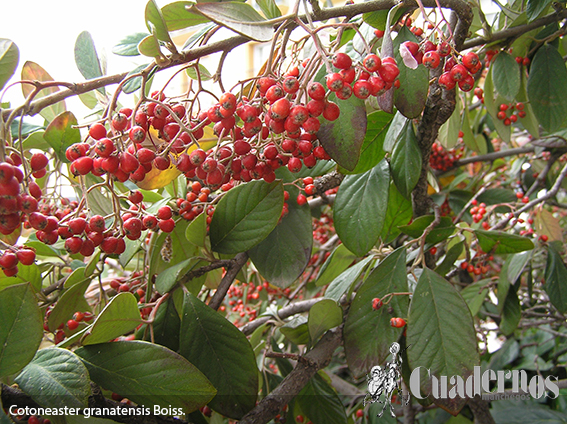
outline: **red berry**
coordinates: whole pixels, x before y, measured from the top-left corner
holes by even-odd
[[[89,134],[93,139],[98,140],[102,139],[102,138],[106,137],[107,133],[105,126],[101,123],[94,123],[89,129]]]
[[[227,111],[234,112],[234,111],[236,107],[236,97],[234,94],[227,92],[229,93],[225,93],[220,97],[219,102],[220,106],[226,110]]]
[[[337,119],[340,115],[340,109],[336,103],[329,101],[324,104],[326,105],[325,106],[323,112],[323,117],[329,121],[333,121]]]
[[[456,84],[455,80],[452,78],[450,73],[449,72],[445,72],[439,77],[438,82],[441,87],[447,90],[451,90],[455,88]]]
[[[84,157],[80,157],[72,162],[71,166],[75,171],[75,175],[86,175],[92,171],[93,167],[93,160],[91,157],[87,156],[82,156]]]
[[[325,90],[322,84],[318,82],[311,82],[308,86],[307,91],[310,98],[316,100],[323,100],[325,96]]]
[[[390,323],[391,326],[395,328],[401,328],[405,326],[406,325],[406,321],[402,318],[391,318]]]
[[[163,220],[167,220],[171,218],[172,218],[172,208],[166,205],[159,208],[157,213],[156,215],[158,219]]]
[[[35,260],[36,255],[35,251],[34,251],[30,249],[21,249],[16,252],[16,255],[20,263],[27,266],[33,264]]]
[[[467,53],[462,57],[462,64],[469,70],[474,69],[477,67],[480,62],[478,55],[474,52],[471,51]]]
[[[113,118],[111,123],[114,130],[121,132],[121,131],[125,130],[128,125],[128,118],[125,114],[119,113],[117,113]]]
[[[468,75],[468,71],[465,66],[461,64],[457,64],[450,70],[450,74],[453,80],[457,82],[465,78],[466,75]]]
[[[146,137],[146,131],[143,127],[139,126],[135,126],[130,129],[130,130],[128,134],[131,141],[135,143],[141,143],[145,141]]]
[[[370,54],[365,57],[363,61],[363,65],[369,73],[370,72],[377,72],[380,67],[382,63],[380,58],[375,54]]]
[[[80,323],[73,319],[67,321],[67,325],[68,329],[72,331],[78,328],[79,324]]]
[[[354,84],[353,89],[353,93],[357,98],[361,99],[365,99],[369,97],[373,90],[372,85],[367,81],[358,81]]]
[[[434,69],[438,67],[440,63],[440,58],[439,54],[435,51],[429,51],[425,53],[424,54],[422,60],[423,65],[427,67],[427,68]]]
[[[287,165],[288,168],[291,172],[296,173],[300,171],[302,167],[302,163],[300,159],[295,157],[291,157]]]
[[[380,309],[383,305],[383,303],[381,299],[379,298],[374,298],[372,301],[372,307],[375,311],[376,310]]]
[[[390,82],[394,82],[398,76],[400,71],[399,70],[396,64],[388,63],[384,63],[384,60],[382,64],[382,65],[378,71],[378,72],[380,76],[386,83]],[[385,60],[388,58],[384,59]]]
[[[335,73],[333,74],[327,75],[326,80],[326,84],[330,91],[336,92],[340,91],[343,87],[345,83],[342,77],[339,73]]]
[[[79,253],[82,247],[83,241],[81,238],[77,237],[70,237],[65,240],[65,248],[70,254],[74,254]]]
[[[307,200],[305,196],[306,195],[300,194],[297,197],[297,204],[301,206],[307,203]]]
[[[43,153],[35,153],[31,156],[30,161],[30,166],[33,172],[38,171],[44,169],[47,165],[49,160],[48,159]]]
[[[347,69],[351,67],[352,65],[352,59],[347,54],[338,52],[340,53],[336,53],[333,57],[333,64],[336,68],[341,69]]]
[[[164,220],[160,220],[158,224],[160,230],[166,233],[169,233],[173,231],[175,227],[175,222],[172,218]]]
[[[150,230],[154,229],[158,225],[158,221],[156,217],[152,215],[148,215],[143,218],[142,222],[144,229],[148,229]]]
[[[548,240],[548,236],[544,234],[540,235],[539,239],[543,242],[547,242]]]

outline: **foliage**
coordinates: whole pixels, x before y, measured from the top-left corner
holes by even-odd
[[[150,0],[144,8],[146,30],[119,40],[112,53],[140,61],[128,74],[108,75],[89,32],[78,34],[74,50],[77,67],[87,81],[79,84],[56,82],[41,65],[27,60],[16,77],[20,50],[10,39],[0,39],[0,89],[23,91],[26,105],[0,105],[0,198],[0,380],[3,389],[0,422],[76,422],[73,416],[6,415],[9,407],[19,402],[49,408],[141,408],[135,422],[168,422],[168,415],[199,424],[288,422],[337,423],[379,422],[377,405],[365,406],[366,373],[392,358],[391,344],[401,344],[402,374],[406,387],[414,370],[428,369],[433,377],[474,376],[476,369],[525,372],[528,378],[548,378],[566,388],[567,332],[567,274],[564,239],[567,228],[567,81],[564,4],[547,1],[507,2],[494,14],[464,0],[430,0],[397,4],[373,1],[323,8],[315,1],[304,3],[309,16],[300,15],[300,2],[286,10],[276,1],[170,2],[162,7]],[[383,416],[384,422],[477,422],[564,421],[567,404],[562,393],[519,402],[429,398],[394,403],[397,418]],[[269,54],[256,76],[225,87],[231,59],[253,42],[269,42]],[[77,117],[64,102],[76,94],[92,112],[86,119]],[[174,76],[162,87],[154,83],[155,74],[174,67]],[[93,413],[95,422],[132,422],[123,417]],[[421,394],[435,391],[434,379],[421,378]],[[178,80],[189,77],[188,89],[170,96]],[[210,38],[221,27],[236,33],[215,42]],[[183,47],[174,43],[173,30],[186,35]],[[30,116],[40,114],[43,124],[31,124]],[[444,19],[449,8],[455,19]]]

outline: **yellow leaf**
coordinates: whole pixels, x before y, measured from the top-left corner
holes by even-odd
[[[563,237],[562,230],[559,220],[552,215],[552,213],[545,209],[540,209],[535,217],[535,225],[536,231],[538,235],[547,235],[549,241],[563,241]]]

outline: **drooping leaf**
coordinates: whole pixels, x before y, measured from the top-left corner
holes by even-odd
[[[145,12],[145,17],[146,25],[149,31],[157,37],[157,39],[164,42],[173,44],[168,31],[168,28],[161,11],[155,0],[149,0],[146,5]]]
[[[281,181],[275,181],[269,184],[261,180],[239,185],[228,192],[218,203],[210,227],[211,249],[220,253],[239,253],[250,249],[266,238],[275,227],[280,217],[283,206],[283,186]]]
[[[343,314],[341,308],[336,301],[329,299],[324,299],[313,305],[309,312],[308,323],[308,327],[310,338],[313,343],[328,330],[334,328],[342,323]]]
[[[351,267],[344,271],[330,283],[325,292],[325,297],[338,302],[342,295],[350,289],[353,284],[357,281],[361,274],[373,257],[369,256]]]
[[[502,96],[509,101],[514,100],[520,89],[520,68],[518,64],[515,60],[509,53],[502,51],[495,56],[491,65],[491,69],[494,87],[498,92]]]
[[[97,52],[91,34],[87,31],[83,31],[78,35],[74,48],[75,62],[83,77],[88,80],[100,77],[103,73]],[[104,94],[104,88],[100,88],[99,91]]]
[[[503,307],[501,317],[501,321],[499,325],[500,330],[503,334],[507,336],[513,333],[517,327],[520,321],[521,317],[521,309],[517,293],[514,289],[510,289],[507,294]]]
[[[123,292],[112,298],[95,320],[91,328],[83,337],[81,341],[83,345],[89,345],[107,342],[131,331],[139,325],[141,320],[140,313],[137,306],[137,301],[134,295],[128,292]]]
[[[530,22],[537,18],[549,5],[553,0],[527,0],[526,14],[528,18],[528,22]]]
[[[154,58],[161,56],[161,52],[158,40],[154,35],[148,35],[139,42],[137,48],[140,54],[145,56]]]
[[[91,393],[88,371],[76,354],[66,349],[54,347],[39,350],[33,359],[14,380],[22,390],[41,406],[53,408],[82,408],[87,406],[88,397]]]
[[[549,44],[544,44],[536,53],[532,61],[527,86],[530,103],[534,113],[542,127],[549,132],[555,131],[561,128],[567,116],[567,97],[563,95],[567,90],[567,71],[565,64],[561,55],[555,47]]]
[[[253,263],[263,277],[272,284],[282,288],[289,287],[302,273],[310,260],[313,241],[311,214],[308,204],[300,206],[294,201],[290,200],[288,204],[288,213],[266,238],[248,252]]]
[[[475,233],[481,248],[485,252],[490,252],[496,254],[515,253],[533,249],[534,245],[530,239],[513,234],[511,234],[499,231],[493,231],[475,230]]]
[[[151,34],[146,33],[138,32],[133,34],[129,35],[124,38],[116,45],[112,48],[112,52],[117,55],[124,56],[137,56],[140,54],[138,50],[138,44],[146,37]]]
[[[461,295],[468,305],[470,310],[473,317],[478,313],[488,293],[487,285],[489,284],[489,280],[481,280],[481,281],[471,284],[464,288],[460,293]]]
[[[176,31],[204,23],[209,22],[209,19],[198,13],[187,10],[195,3],[188,1],[177,1],[166,5],[161,9],[168,31]]]
[[[338,395],[330,385],[325,380],[321,375],[315,374],[312,378],[296,397],[296,401],[299,405],[302,411],[313,424],[347,424],[347,419],[344,407]]]
[[[44,134],[44,138],[54,150],[60,160],[65,162],[69,162],[65,156],[65,152],[68,147],[75,143],[80,143],[81,139],[80,130],[75,127],[78,123],[76,118],[71,111],[66,111],[54,118],[47,128]]]
[[[432,376],[460,376],[464,380],[473,373],[474,366],[479,366],[479,355],[477,349],[476,334],[469,308],[455,288],[447,281],[433,271],[424,268],[416,286],[410,305],[407,330],[408,360],[411,368],[423,367],[430,370]],[[457,397],[453,399],[432,399],[434,403],[455,414],[464,406],[467,400]],[[431,393],[432,380],[422,377],[420,381],[421,394]]]
[[[10,80],[16,69],[19,61],[19,50],[16,44],[10,40],[4,38],[0,38],[0,89],[2,89],[6,83]]]
[[[489,69],[484,82],[484,105],[498,134],[502,139],[504,143],[509,143],[511,138],[511,126],[506,126],[502,121],[497,118],[500,104],[505,103],[505,99],[499,95],[495,96],[497,93],[494,87],[491,69]]]
[[[378,165],[365,173],[347,176],[340,185],[334,205],[334,221],[337,234],[348,249],[359,256],[365,255],[376,243],[382,231],[387,210],[390,179],[388,163],[383,159]]]
[[[200,80],[203,81],[208,81],[212,79],[213,78],[209,71],[205,68],[205,66],[200,63],[198,65],[198,70],[194,67],[190,67],[186,69],[186,72],[188,76],[192,79],[196,81]]]
[[[2,313],[2,324],[0,328],[0,377],[14,374],[26,366],[33,358],[40,344],[43,334],[42,313],[37,305],[37,301],[30,284],[26,283],[9,286],[0,291],[0,309]]]
[[[280,332],[293,343],[299,345],[304,344],[308,344],[310,339],[308,326],[306,317],[302,315],[298,315],[290,321],[286,323],[279,328]]]
[[[217,388],[217,394],[209,404],[212,409],[228,417],[238,419],[254,407],[258,390],[258,371],[254,354],[251,346],[244,334],[222,316],[189,293],[185,293],[181,323],[180,343],[179,352],[200,370],[211,382]]]
[[[207,214],[202,213],[195,217],[187,227],[185,234],[187,240],[196,246],[205,247],[205,241],[207,233],[207,221],[206,223]]]
[[[401,232],[398,227],[407,224],[411,219],[413,215],[412,202],[401,194],[393,182],[390,185],[388,199],[388,204],[381,236],[383,243],[391,243]]]
[[[165,302],[161,303],[157,311],[153,324],[153,341],[174,351],[179,350],[180,319],[179,314],[175,308],[173,298],[172,296]],[[148,328],[146,341],[151,341],[151,337],[152,335]]]
[[[393,150],[390,165],[393,180],[401,194],[409,199],[411,192],[418,182],[422,166],[422,159],[415,132],[412,123],[408,120],[404,129],[400,133]]]
[[[22,67],[21,76],[21,80],[38,81],[52,81],[54,80],[48,72],[46,71],[39,65],[34,62],[26,61]],[[50,122],[57,116],[64,112],[66,109],[65,103],[63,100],[59,102],[42,109],[39,113],[45,119]],[[36,100],[59,91],[58,86],[54,86],[43,89],[35,95],[34,99]],[[24,97],[28,97],[33,92],[35,87],[29,84],[22,84],[22,90]]]
[[[385,30],[388,13],[388,10],[378,10],[376,11],[370,12],[363,14],[363,21],[374,28],[381,30]],[[397,22],[400,18],[408,12],[408,8],[400,8],[396,10],[392,22]]]
[[[169,407],[182,408],[183,413],[189,413],[196,410],[206,404],[215,394],[215,389],[210,382],[194,365],[178,354],[162,346],[142,341],[120,341],[115,342],[82,347],[76,350],[76,354],[80,356],[86,366],[93,381],[103,387],[130,399],[140,405],[158,405],[165,408]]]
[[[544,288],[549,297],[551,302],[556,309],[562,313],[567,313],[567,268],[564,263],[561,256],[552,244],[550,244],[548,250],[548,254],[545,272],[545,283]]]
[[[328,121],[320,117],[321,126],[317,134],[320,141],[325,150],[337,164],[349,171],[353,171],[358,163],[362,146],[365,138],[367,127],[367,116],[364,101],[353,96],[346,100],[337,100],[335,95],[331,94],[330,100],[340,104],[340,114],[337,120],[332,121]]]
[[[403,317],[407,316],[409,300],[407,295],[394,296],[389,304],[377,310],[373,310],[372,303],[374,298],[383,298],[386,294],[395,293],[403,293],[408,291],[406,272],[406,249],[400,248],[389,255],[375,268],[358,290],[350,308],[344,327],[345,351],[349,368],[355,376],[359,377],[368,373],[372,366],[382,363],[388,356],[391,343],[397,341],[404,330],[390,326],[390,320],[392,316]],[[393,316],[388,311],[390,306],[393,310]]]
[[[192,7],[214,22],[220,25],[228,28],[240,34],[257,41],[271,41],[274,32],[273,25],[258,13],[253,7],[248,4],[235,1],[215,3],[198,3]]]
[[[269,19],[274,19],[282,16],[281,11],[277,5],[275,0],[259,0],[256,2],[268,20]]]
[[[130,71],[126,77],[129,80],[122,86],[122,91],[127,94],[130,94],[141,88],[142,78],[141,76],[134,76],[146,68],[147,68],[148,64],[144,64],[137,67]],[[137,48],[138,48],[136,45],[136,51],[138,51]]]
[[[470,120],[470,112],[467,106],[462,110],[462,123],[461,128],[463,132],[463,141],[466,147],[470,149],[480,155],[483,155],[487,153],[487,144],[485,139],[482,134],[474,134],[472,130],[472,126]]]
[[[428,243],[436,244],[452,235],[455,229],[455,225],[452,223],[452,219],[449,217],[440,217],[440,223],[426,236],[425,241]],[[410,225],[399,227],[400,231],[414,238],[417,238],[421,236],[426,228],[434,221],[434,216],[430,215],[422,216],[414,220]]]
[[[461,255],[463,251],[464,247],[464,241],[455,241],[453,245],[450,241],[447,245],[448,249],[442,263],[435,268],[435,271],[442,276],[446,274],[451,271],[454,266],[456,261]]]
[[[419,41],[415,35],[404,24],[393,42],[395,56],[400,72],[398,78],[400,82],[400,87],[394,91],[394,104],[398,111],[408,118],[413,119],[419,117],[425,106],[429,88],[429,71],[424,65],[420,64],[414,70],[405,65],[400,53],[400,47],[404,41]]]
[[[357,256],[350,251],[348,249],[344,244],[340,244],[330,254],[321,267],[318,274],[315,282],[316,286],[322,286],[328,284],[341,274],[357,257]]]
[[[365,172],[376,166],[384,157],[386,153],[383,148],[387,132],[393,119],[393,115],[380,111],[369,113],[367,119],[367,129],[361,149],[360,158],[354,169],[350,171],[341,167],[340,172],[344,174],[357,174]]]
[[[73,313],[79,311],[83,312],[90,311],[90,307],[84,296],[86,290],[90,284],[90,280],[85,279],[83,282],[75,284],[65,291],[53,308],[48,318],[48,327],[50,331],[54,332],[60,325],[64,323],[72,317]]]
[[[449,119],[440,127],[438,135],[438,139],[441,145],[447,149],[452,149],[457,143],[458,139],[458,135],[461,128],[461,120],[460,115],[461,107],[461,103],[457,98],[455,109]]]

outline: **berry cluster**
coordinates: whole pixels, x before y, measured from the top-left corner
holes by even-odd
[[[447,151],[440,143],[435,142],[432,146],[429,162],[430,165],[433,169],[441,171],[445,171],[453,166],[456,161],[462,157],[462,150],[454,148]]]
[[[504,125],[508,126],[513,123],[517,122],[518,118],[523,118],[526,116],[526,112],[524,110],[524,105],[521,101],[516,103],[506,104],[499,104],[499,111],[497,114],[497,118],[503,121]],[[507,114],[510,113],[510,115]]]
[[[473,223],[478,223],[482,221],[486,213],[486,204],[484,203],[479,204],[477,199],[473,199],[471,203],[473,205],[469,211],[473,219]],[[483,220],[482,225],[485,230],[487,230],[490,228],[490,224],[486,221]]]
[[[445,62],[444,69],[444,73],[439,77],[438,82],[440,86],[447,90],[451,90],[457,86],[463,91],[467,92],[473,89],[475,82],[473,75],[477,73],[482,69],[483,65],[477,54],[471,51],[460,57],[461,63],[460,63],[453,57],[449,57]],[[442,57],[444,53],[447,57],[450,53],[450,47],[448,44],[446,49],[437,48],[439,49],[437,51]],[[444,44],[442,43],[440,47]]]

